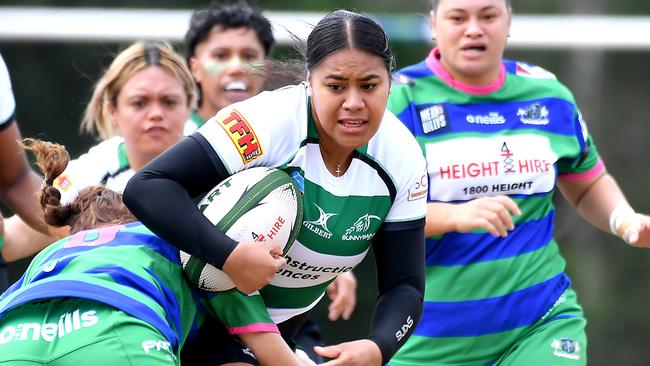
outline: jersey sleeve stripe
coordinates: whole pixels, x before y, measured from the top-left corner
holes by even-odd
[[[382,226],[381,230],[388,231],[395,231],[408,230],[425,226],[425,218],[419,218],[414,220],[395,222],[384,222]]]
[[[257,323],[248,325],[244,326],[232,327],[227,328],[229,334],[234,334],[232,335],[241,334],[246,334],[262,332],[279,333],[277,325],[273,323]]]
[[[591,169],[587,171],[579,173],[575,173],[561,174],[560,178],[564,180],[575,181],[587,180],[592,178],[600,174],[605,170],[605,166],[603,161],[599,158],[597,164]]]

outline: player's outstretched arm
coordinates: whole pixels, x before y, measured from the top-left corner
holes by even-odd
[[[563,195],[588,222],[605,232],[610,232],[634,246],[650,248],[650,219],[648,215],[636,213],[629,203],[615,180],[610,174],[604,172],[599,175],[590,179],[580,180],[574,180],[562,179],[558,180],[558,185]]]
[[[36,195],[39,190],[43,180],[30,167],[24,149],[20,143],[21,139],[21,135],[15,120],[8,122],[0,131],[0,199],[7,204],[12,211],[17,214],[31,227],[41,232],[47,232],[47,226],[42,218],[40,207],[37,200]]]
[[[70,234],[68,228],[50,228],[49,234],[44,234],[29,227],[17,214],[13,216],[5,219],[5,245],[2,249],[2,255],[6,262],[10,262],[31,256],[38,252],[55,241]]]

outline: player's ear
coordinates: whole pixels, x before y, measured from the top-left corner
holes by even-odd
[[[311,73],[309,72],[307,73],[306,82],[308,95],[309,97],[313,97],[312,91],[311,88],[311,81],[310,83],[311,77]]]
[[[436,39],[436,21],[435,17],[436,15],[434,10],[431,10],[429,15],[430,23],[431,35],[431,39],[435,41]]]
[[[194,56],[189,59],[189,65],[188,65],[192,75],[195,79],[197,82],[201,82],[201,74],[202,74],[200,69],[201,65],[197,59]]]

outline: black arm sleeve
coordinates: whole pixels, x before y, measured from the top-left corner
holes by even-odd
[[[229,175],[223,164],[216,155],[205,152],[211,150],[207,142],[202,136],[196,134],[184,139],[148,163],[130,179],[124,191],[123,199],[125,204],[139,220],[155,233],[181,250],[202,259],[216,267],[221,269],[226,259],[234,249],[237,243],[218,230],[214,226],[198,209],[192,198],[208,191]]]
[[[369,338],[379,346],[382,354],[382,364],[386,364],[394,354],[406,341],[419,321],[423,306],[424,280],[424,219],[405,223],[393,224],[385,224],[376,235],[373,241],[373,248],[376,262],[379,294],[371,327]]]

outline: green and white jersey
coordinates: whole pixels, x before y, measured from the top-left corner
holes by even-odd
[[[117,192],[122,192],[127,182],[135,173],[129,165],[124,138],[120,136],[115,136],[96,145],[78,158],[70,162],[64,173],[55,180],[54,186],[61,191],[63,203],[71,202],[83,188],[99,184]],[[201,125],[202,119],[193,111],[184,128],[184,135],[190,135]]]
[[[191,135],[194,132],[206,122],[195,112],[197,111],[191,111],[190,116],[186,122],[184,128],[184,135],[187,136]]]
[[[325,167],[319,146],[319,137],[311,113],[307,87],[304,83],[264,93],[225,108],[196,132],[203,136],[231,174],[255,166],[278,167],[291,175],[303,191],[304,219],[298,238],[286,256],[288,264],[278,271],[272,283],[261,290],[261,296],[273,321],[278,323],[311,309],[323,295],[327,285],[338,275],[352,270],[366,255],[374,235],[382,225],[422,219],[426,212],[426,171],[422,153],[414,138],[392,113],[387,111],[377,132],[366,145],[356,150],[351,165],[343,176],[335,177]],[[221,317],[229,327],[246,325],[235,324]]]
[[[15,101],[12,90],[12,87],[8,71],[5,62],[0,54],[0,129],[7,125],[13,118],[15,113]]]
[[[64,172],[55,180],[53,185],[61,191],[62,199],[62,203],[67,203],[72,201],[82,189],[96,185],[102,185],[109,189],[121,193],[124,189],[128,180],[134,175],[134,171],[130,166],[127,158],[124,139],[121,137],[117,136],[101,142],[93,147],[86,153],[74,160],[70,161]]]

